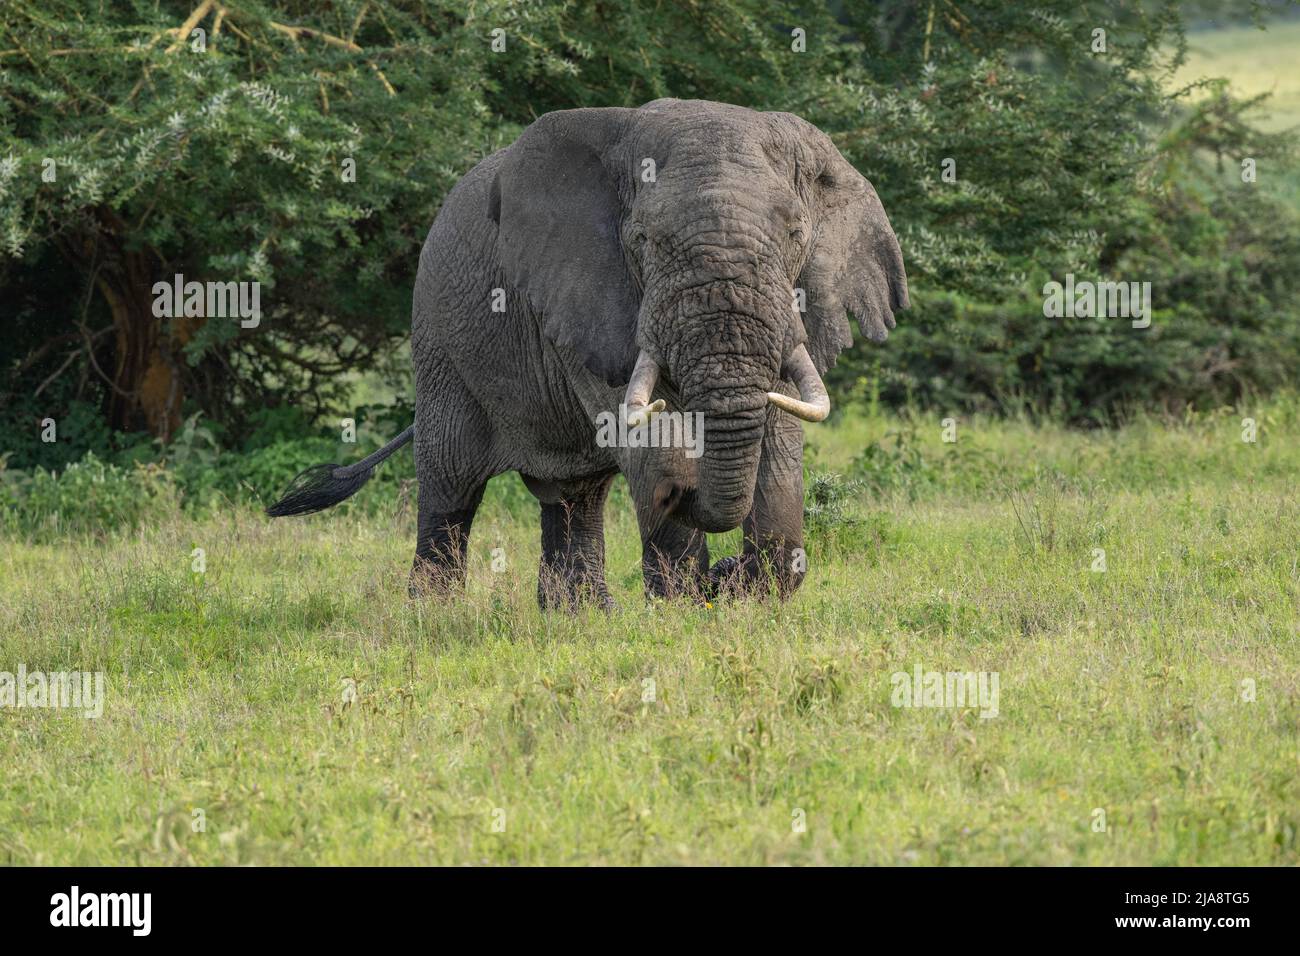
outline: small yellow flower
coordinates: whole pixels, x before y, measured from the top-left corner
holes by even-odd
[[[710,610],[713,608],[713,604],[710,602],[705,601],[705,608]]]

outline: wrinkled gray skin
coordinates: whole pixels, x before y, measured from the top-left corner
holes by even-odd
[[[610,602],[604,579],[603,505],[613,478],[621,470],[629,482],[643,538],[643,571],[648,594],[711,593],[718,587],[764,591],[773,579],[784,597],[801,583],[790,554],[803,545],[802,426],[766,400],[768,390],[799,395],[781,371],[792,352],[803,343],[821,373],[852,340],[845,310],[855,314],[866,337],[881,342],[908,298],[901,251],[875,191],[818,129],[789,113],[762,113],[718,103],[667,99],[636,109],[582,109],[549,113],[533,123],[513,145],[483,160],[448,195],[423,248],[414,296],[412,348],[416,377],[415,449],[419,482],[419,533],[411,591],[441,590],[462,583],[469,528],[489,478],[513,469],[540,501],[543,551],[538,594],[543,607]],[[640,349],[656,359],[661,373],[654,392],[670,409],[704,413],[703,456],[692,461],[679,449],[606,449],[595,444],[597,414],[617,411]],[[744,525],[743,553],[711,568],[704,534]],[[505,313],[491,311],[495,289],[505,289]],[[806,311],[793,310],[795,288],[806,293]],[[654,160],[655,182],[642,181],[646,158]]]

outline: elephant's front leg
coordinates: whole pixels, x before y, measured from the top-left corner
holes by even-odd
[[[613,603],[605,579],[605,549],[603,531],[603,509],[614,475],[606,475],[576,482],[566,482],[562,487],[528,478],[524,480],[541,502],[542,548],[537,592],[539,605],[543,610],[555,608],[574,611],[582,603],[593,603],[605,609],[612,609]]]
[[[710,559],[706,533],[674,518],[672,513],[681,505],[683,496],[697,480],[692,461],[682,448],[669,449],[657,448],[627,454],[621,464],[632,493],[641,538],[643,583],[647,599],[687,597],[703,603],[711,593],[709,578]],[[674,394],[668,393],[675,406],[679,401]]]
[[[744,539],[741,556],[720,560],[710,572],[711,581],[719,593],[766,594],[774,583],[781,598],[788,598],[802,583],[807,565],[803,542],[803,473],[802,466],[803,432],[799,421],[774,408],[769,414],[768,424],[762,444],[753,505],[743,524]]]
[[[643,583],[648,598],[694,597],[702,600],[708,592],[709,553],[706,534],[700,530],[687,527],[665,516],[656,520],[652,518],[641,519]]]

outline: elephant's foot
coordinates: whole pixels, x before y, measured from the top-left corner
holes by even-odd
[[[465,583],[466,575],[464,565],[458,562],[440,562],[418,556],[414,563],[408,579],[408,592],[411,599],[442,598],[461,591]]]
[[[408,582],[408,592],[412,598],[441,597],[461,591],[466,579],[468,538],[475,513],[485,488],[483,484],[470,491],[467,508],[449,511],[435,509],[423,494],[420,499],[417,544],[416,552]],[[421,478],[421,488],[429,487],[426,478]]]
[[[693,558],[675,563],[670,562],[662,556],[659,561],[643,560],[643,578],[647,599],[674,599],[681,598],[701,604],[712,597],[712,591],[706,559],[704,563],[697,563]]]
[[[702,532],[667,522],[643,543],[642,571],[646,596],[650,599],[669,599],[684,598],[701,604],[710,599],[712,592],[709,579],[709,556],[706,535]]]
[[[756,580],[754,576],[748,569],[742,557],[733,555],[720,559],[708,570],[708,585],[710,597],[714,599],[744,597],[753,593],[753,586]]]
[[[606,586],[604,573],[603,506],[614,476],[610,473],[568,482],[561,487],[529,478],[525,483],[539,498],[541,506],[542,553],[538,582],[538,602],[543,611],[551,609],[573,611],[587,604],[611,611],[614,605]],[[556,500],[549,500],[552,494],[563,496]]]
[[[539,574],[537,596],[539,606],[543,611],[552,610],[575,612],[585,606],[592,606],[606,612],[612,611],[617,607],[603,578],[580,574],[566,573],[562,570],[543,566]]]
[[[711,593],[714,598],[753,598],[764,599],[774,592],[783,600],[787,599],[799,586],[804,575],[787,567],[779,568],[765,554],[750,552],[737,556],[730,556],[721,559],[710,568],[708,577]]]

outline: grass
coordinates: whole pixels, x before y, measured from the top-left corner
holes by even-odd
[[[361,509],[274,523],[243,507],[196,518],[169,512],[139,531],[45,544],[0,539],[0,670],[103,670],[108,678],[103,717],[87,720],[64,711],[0,708],[0,864],[619,864],[1300,864],[1300,584],[1299,401],[1286,399],[1171,424],[1144,418],[1114,432],[1078,433],[1024,421],[960,421],[955,445],[941,442],[939,417],[856,414],[810,431],[816,491],[807,583],[789,604],[645,605],[640,596],[636,530],[620,489],[608,509],[610,581],[622,608],[613,614],[541,615],[534,604],[538,527],[513,478],[493,482],[474,534],[468,592],[446,605],[408,603],[404,589],[413,536],[410,514],[367,516]],[[922,668],[999,674],[999,716],[983,720],[976,709],[893,707],[891,674]],[[1257,443],[1240,441],[1242,416],[1260,423]],[[193,547],[206,549],[206,572],[191,572]],[[506,571],[491,571],[491,549],[504,549]]]

